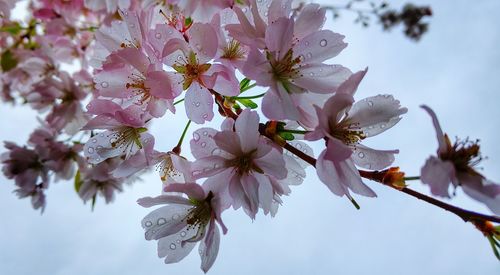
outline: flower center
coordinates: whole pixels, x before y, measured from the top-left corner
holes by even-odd
[[[229,161],[228,165],[234,167],[236,171],[239,175],[247,174],[251,171],[255,171],[259,173],[263,173],[263,170],[259,167],[253,162],[253,156],[256,151],[257,150],[254,150],[248,153],[237,157]]]
[[[237,41],[233,39],[223,48],[223,54],[221,58],[232,60],[241,59],[244,57],[244,52],[241,47],[240,42]]]
[[[194,207],[190,209],[188,213],[185,218],[188,225],[193,228],[199,227],[199,231],[200,230],[204,229],[211,219],[212,213],[211,201],[213,197],[213,193],[209,192],[208,196],[204,200],[200,201],[194,199],[190,199]]]
[[[447,160],[452,162],[457,170],[463,172],[477,174],[473,167],[478,165],[483,159],[480,152],[479,140],[472,141],[468,139],[462,140],[457,139],[453,145],[445,133],[445,140],[448,148],[447,152],[441,153],[439,157],[443,160]]]
[[[126,88],[127,90],[131,90],[134,95],[138,98],[138,103],[141,105],[148,101],[152,98],[152,96],[149,91],[150,89],[145,86],[145,78],[139,75],[133,74],[127,78],[131,79],[130,80],[130,82],[126,83]]]
[[[331,135],[342,142],[347,145],[354,145],[358,143],[362,140],[366,138],[366,136],[359,128],[355,123],[351,123],[341,122],[337,124],[333,121],[329,122],[330,133]]]
[[[118,148],[126,154],[121,158],[125,158],[130,151],[131,154],[134,150],[134,145],[142,149],[142,145],[140,139],[140,133],[147,131],[147,128],[136,128],[124,126],[125,127],[121,127],[111,135],[110,142],[112,148]]]
[[[272,70],[268,72],[272,74],[277,81],[279,81],[287,83],[290,79],[295,78],[299,72],[297,66],[302,60],[301,57],[293,58],[293,52],[291,48],[281,60],[277,60],[273,54],[269,52],[266,52],[267,58],[271,64]]]
[[[173,165],[173,163],[169,152],[167,154],[163,156],[161,162],[157,165],[157,169],[160,175],[161,180],[164,181],[168,178],[166,177],[172,177],[180,175]]]
[[[181,73],[183,76],[184,81],[183,82],[183,89],[185,90],[189,88],[193,81],[197,81],[198,83],[202,84],[201,76],[211,67],[211,64],[201,64],[200,65],[195,53],[192,50],[189,54],[188,60],[182,57],[179,57],[175,64],[172,66],[176,72]]]

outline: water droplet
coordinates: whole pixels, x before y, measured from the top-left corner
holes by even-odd
[[[198,102],[194,103],[195,106],[198,107],[200,106],[200,102]]]
[[[313,74],[315,73],[311,72],[308,74],[312,77],[315,75]]]
[[[177,249],[176,248],[176,244],[172,243],[170,245],[170,249],[173,250]]]
[[[193,135],[193,139],[195,142],[199,141],[200,137],[200,135],[196,132],[194,132]]]
[[[206,136],[208,135],[208,132],[207,131],[203,131],[203,135]]]
[[[95,143],[97,142],[97,139],[94,138],[93,140],[92,138],[92,142]]]
[[[145,226],[147,227],[151,227],[152,226],[152,222],[151,221],[147,221],[146,223],[145,221]]]
[[[326,39],[322,39],[320,42],[320,46],[323,47],[327,46],[327,40]]]
[[[372,101],[368,101],[368,104],[371,108],[374,104]]]
[[[264,14],[266,17],[268,16],[268,12],[267,10]]]
[[[160,218],[157,220],[157,224],[160,225],[162,225],[166,223],[166,219],[164,218]]]
[[[386,124],[381,124],[380,127],[381,128],[383,129],[386,128]]]
[[[206,147],[206,142],[202,142],[201,145],[201,147]]]
[[[360,158],[364,158],[365,156],[366,155],[362,152],[359,152],[358,155]]]
[[[180,215],[178,214],[174,214],[172,217],[173,220],[178,220],[180,217]]]
[[[155,38],[160,39],[161,39],[162,36],[161,33],[157,32],[155,35]]]
[[[95,151],[96,150],[92,147],[89,147],[87,150],[89,154],[93,154]]]
[[[109,83],[105,81],[100,84],[102,88],[106,88],[109,87]]]
[[[185,231],[181,231],[180,234],[181,237],[185,237],[186,236],[186,232]]]
[[[305,41],[305,46],[309,46],[310,43],[307,41]]]
[[[208,114],[204,114],[202,117],[205,119],[209,118],[208,117]]]
[[[241,10],[245,13],[247,12],[247,8],[245,7]]]

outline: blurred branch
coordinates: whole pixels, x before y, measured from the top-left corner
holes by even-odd
[[[354,22],[360,24],[364,27],[368,27],[374,19],[381,24],[384,30],[388,31],[399,25],[403,25],[405,35],[412,40],[417,41],[428,31],[429,23],[424,21],[425,18],[432,16],[432,11],[430,6],[418,6],[410,3],[406,4],[399,10],[391,8],[387,2],[383,1],[377,4],[375,2],[363,0],[350,0],[344,5],[330,5],[324,6],[326,9],[331,11],[334,19],[338,19],[342,12],[349,12],[357,14]]]

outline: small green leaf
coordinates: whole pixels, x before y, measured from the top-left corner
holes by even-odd
[[[255,109],[259,106],[256,103],[249,99],[237,99],[237,101],[241,103],[243,105],[248,108]]]
[[[187,17],[186,19],[185,17],[185,26],[188,26],[192,24],[193,22],[192,18],[191,17]]]
[[[294,140],[294,135],[290,133],[286,132],[281,132],[280,131],[279,136],[285,140],[290,141]]]
[[[15,22],[12,23],[8,25],[5,25],[1,27],[0,28],[0,32],[7,32],[11,34],[12,35],[18,35],[23,29],[19,23]]]
[[[78,193],[82,184],[81,178],[81,174],[79,170],[78,170],[75,176],[74,181],[74,187],[76,192]]]
[[[6,50],[1,56],[0,64],[3,72],[6,72],[16,67],[18,63],[18,61],[15,56],[14,56],[10,50]]]
[[[241,80],[240,85],[240,91],[244,90],[250,83],[250,80],[246,78],[242,79],[244,80]]]

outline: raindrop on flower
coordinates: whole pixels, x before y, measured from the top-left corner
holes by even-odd
[[[170,247],[171,250],[175,250],[176,248],[176,246],[173,242],[172,244],[171,242]]]
[[[105,81],[100,84],[102,88],[107,88],[109,85],[109,83]]]
[[[96,150],[92,147],[90,147],[87,149],[88,153],[93,154],[95,151]]]
[[[365,156],[366,155],[362,152],[359,152],[358,155],[360,158],[364,158]]]
[[[155,36],[155,38],[160,39],[161,39],[162,36],[161,33],[156,33]]]
[[[323,47],[327,46],[327,40],[326,39],[322,39],[320,42],[320,46]]]
[[[157,222],[158,225],[162,225],[166,223],[166,219],[164,218],[159,218]]]
[[[151,221],[147,221],[145,224],[146,227],[151,227],[152,226],[152,222]]]

